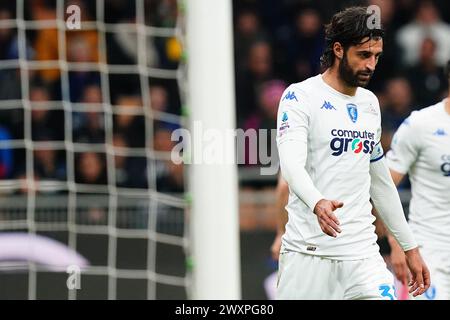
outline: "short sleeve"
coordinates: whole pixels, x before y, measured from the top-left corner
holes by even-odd
[[[407,119],[406,118],[397,130],[392,139],[391,148],[386,155],[388,167],[400,173],[406,174],[411,166],[415,161],[419,153],[418,134],[418,130],[416,120],[416,112],[413,112]]]
[[[305,142],[307,138],[309,129],[311,115],[308,100],[306,95],[302,90],[297,88],[293,85],[290,85],[284,92],[280,100],[277,118],[277,144],[279,145],[285,141],[290,140],[297,140],[299,139]]]

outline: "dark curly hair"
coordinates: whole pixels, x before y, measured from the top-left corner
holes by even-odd
[[[372,13],[368,12],[367,7],[359,6],[355,7],[350,7],[335,14],[331,19],[330,23],[325,26],[325,36],[326,46],[320,60],[321,66],[326,69],[334,65],[334,57],[333,44],[337,42],[341,43],[345,50],[350,46],[363,43],[364,38],[368,37],[368,41],[371,39],[382,38],[384,35],[384,30],[381,28],[369,28],[368,23],[368,19],[372,17]]]

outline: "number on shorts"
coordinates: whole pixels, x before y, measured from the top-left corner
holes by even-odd
[[[382,297],[386,297],[390,299],[391,300],[395,300],[394,294],[395,296],[395,291],[392,285],[388,285],[386,284],[384,285],[380,285],[379,288],[380,292],[381,290],[381,295]],[[391,289],[393,293],[392,295],[391,293]]]

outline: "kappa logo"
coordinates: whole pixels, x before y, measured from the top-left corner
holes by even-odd
[[[295,95],[295,92],[291,91],[293,92],[289,91],[284,97],[282,101],[287,100],[293,100],[295,99],[298,103],[298,101]]]
[[[363,110],[363,112],[375,115],[378,115],[378,113],[375,108],[374,108],[372,104],[370,104],[367,108]]]
[[[433,135],[438,136],[446,136],[447,134],[444,129],[437,129],[433,134]]]
[[[330,102],[326,101],[325,100],[321,108],[321,109],[332,110],[336,110],[336,109]]]

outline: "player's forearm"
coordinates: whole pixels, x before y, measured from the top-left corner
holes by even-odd
[[[280,235],[284,234],[285,232],[285,225],[287,224],[288,220],[288,215],[286,211],[285,211],[283,207],[281,210],[277,210],[277,234]]]
[[[276,212],[277,234],[280,235],[284,234],[285,230],[285,226],[288,221],[288,214],[285,208],[288,201],[289,192],[288,185],[280,175],[278,182],[276,190],[276,204],[275,208]]]
[[[285,232],[285,227],[288,221],[288,216],[287,211],[286,213],[284,209],[280,211],[277,211],[276,219],[277,235],[283,235]]]
[[[305,169],[305,166],[307,154],[307,148],[306,141],[302,141],[301,139],[293,139],[282,142],[278,147],[280,158],[281,171],[284,178],[293,192],[313,211],[315,206],[319,200],[323,199],[324,197],[317,189],[314,185],[308,173]]]
[[[389,234],[390,236],[389,232],[386,227],[379,215],[375,207],[373,207],[372,212],[376,219],[374,223],[375,227],[375,232],[380,240],[382,238],[384,237],[388,237]]]
[[[371,183],[370,194],[375,207],[389,231],[397,240],[404,251],[410,250],[418,246],[408,226],[397,190],[393,182],[384,158],[371,164],[370,170],[371,178]]]
[[[403,250],[395,238],[392,234],[388,233],[387,237],[389,245],[391,249],[391,250],[398,251],[403,251]]]

